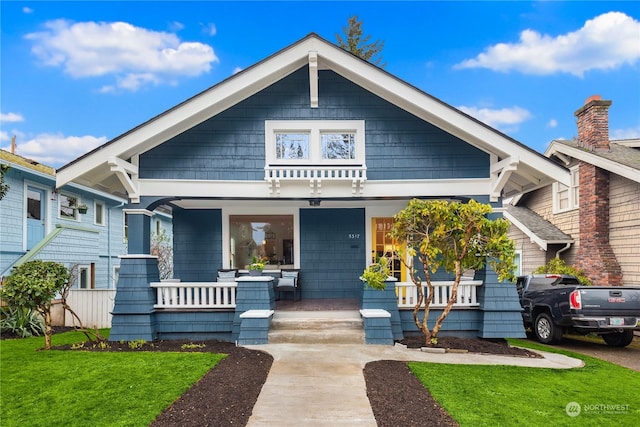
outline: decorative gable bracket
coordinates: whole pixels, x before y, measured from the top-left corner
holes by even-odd
[[[280,194],[281,186],[283,182],[308,182],[309,186],[309,193],[316,195],[321,194],[323,181],[349,183],[351,186],[351,193],[354,195],[361,195],[364,190],[364,184],[366,180],[366,166],[361,166],[282,166],[265,166],[265,180],[269,187],[269,194]]]
[[[497,202],[501,194],[503,189],[507,183],[513,172],[517,170],[520,162],[518,156],[513,157],[508,157],[498,162],[492,162],[491,171],[491,185],[490,202]]]
[[[139,203],[140,199],[140,193],[138,183],[138,167],[117,157],[110,157],[107,163],[110,167],[110,170],[115,173],[118,179],[121,183],[129,196],[130,201],[133,203]]]

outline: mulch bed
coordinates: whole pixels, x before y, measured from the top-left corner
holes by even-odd
[[[147,342],[136,348],[129,347],[128,343],[108,342],[108,346],[102,346],[95,342],[86,342],[81,346],[75,345],[73,350],[122,352],[135,351],[148,351],[205,352],[222,353],[228,355],[158,416],[150,427],[199,426],[245,426],[248,421],[273,362],[273,357],[265,352],[236,346],[228,342],[211,340],[194,341],[199,344],[205,344],[204,348],[182,348],[183,344],[194,342],[185,340]],[[367,392],[378,426],[383,427],[408,426],[457,426],[456,421],[437,403],[414,375],[409,371],[406,362],[383,360],[368,363],[364,369]],[[542,357],[537,354],[524,349],[510,347],[505,340],[488,340],[439,337],[437,347],[480,353],[508,355],[519,357]],[[424,342],[422,336],[406,337],[401,343],[410,348],[420,348]],[[71,345],[55,346],[54,350],[71,350]],[[72,328],[55,328],[55,334]],[[14,338],[3,333],[2,339]]]

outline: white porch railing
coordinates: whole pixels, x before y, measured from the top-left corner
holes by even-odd
[[[270,193],[280,193],[280,187],[281,181],[309,181],[310,193],[321,193],[323,180],[328,181],[343,181],[350,182],[353,194],[362,193],[366,179],[366,166],[362,165],[340,166],[297,166],[274,165],[270,166],[265,166],[265,180],[269,185],[269,189]]]
[[[477,300],[477,287],[483,284],[482,280],[462,280],[458,286],[457,297],[453,307],[458,308],[478,307],[479,303]],[[414,308],[418,300],[418,292],[417,288],[413,282],[396,282],[396,293],[398,300],[398,308],[403,309],[410,308]],[[446,306],[447,302],[450,297],[453,286],[453,281],[437,281],[432,283],[434,287],[434,295],[431,307],[440,308]],[[427,285],[423,282],[423,290],[427,298]],[[424,301],[422,305],[424,308]]]
[[[236,307],[236,290],[237,284],[234,282],[174,282],[165,281],[149,283],[151,287],[156,289],[156,303],[153,308],[222,308],[227,309]]]

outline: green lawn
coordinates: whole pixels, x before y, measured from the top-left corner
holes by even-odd
[[[409,367],[435,398],[462,426],[572,426],[637,426],[640,418],[640,373],[597,359],[520,340],[512,340],[511,344],[560,353],[583,360],[586,367],[566,370],[501,366],[433,364],[417,362],[410,363]],[[579,403],[581,412],[576,416],[568,416],[566,408],[572,402]]]
[[[0,423],[3,427],[20,426],[147,426],[154,418],[225,356],[211,353],[127,352],[122,353],[73,351],[36,351],[44,346],[44,337],[0,341],[0,390],[1,414]],[[84,341],[84,335],[76,331],[53,336],[53,346]]]

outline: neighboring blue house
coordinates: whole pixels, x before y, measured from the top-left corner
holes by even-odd
[[[567,171],[533,150],[312,33],[305,38],[101,146],[58,170],[57,185],[63,187],[73,181],[127,200],[129,255],[123,258],[110,339],[205,337],[237,339],[243,312],[253,309],[275,309],[269,275],[261,278],[240,277],[236,282],[216,283],[218,269],[235,269],[244,274],[254,255],[268,259],[267,273],[277,277],[284,268],[299,268],[302,299],[362,298],[362,284],[358,278],[374,253],[383,254],[393,248],[385,233],[393,217],[412,198],[474,199],[500,207],[502,197],[521,194],[558,181],[569,184]],[[515,287],[498,283],[493,274],[480,270],[475,278],[482,281],[459,303],[463,309],[454,311],[445,323],[449,332],[484,337],[524,336]],[[181,283],[160,283],[156,260],[149,255],[152,211],[161,206],[173,215],[174,276]],[[408,310],[400,310],[403,330],[415,329]],[[395,262],[393,274],[403,282],[407,274]]]
[[[108,289],[116,286],[120,264],[119,256],[126,253],[123,207],[126,199],[71,182],[56,189],[55,169],[0,149],[0,162],[11,166],[4,176],[5,183],[9,185],[9,190],[0,203],[0,277],[8,276],[13,268],[27,261],[37,259],[59,262],[68,267],[78,264],[78,279],[75,286],[82,289]],[[81,205],[87,205],[87,211],[82,214]]]

